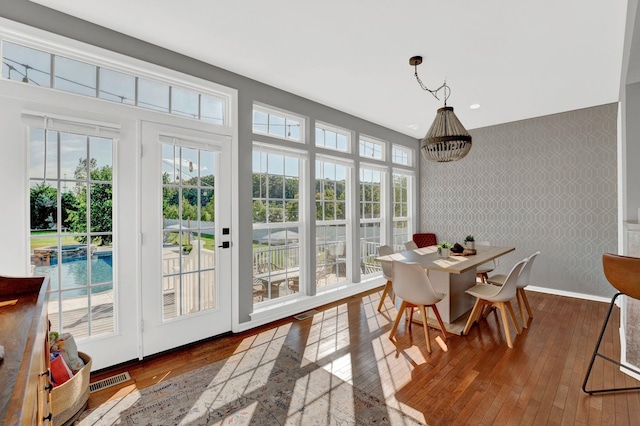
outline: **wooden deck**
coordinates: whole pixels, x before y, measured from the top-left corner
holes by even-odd
[[[301,322],[290,318],[245,332],[201,342],[111,369],[92,374],[92,382],[128,370],[133,381],[92,394],[89,400],[90,407],[159,382],[205,364],[224,359],[253,347],[284,337],[284,344],[304,355],[307,359],[398,409],[429,425],[481,424],[486,425],[520,424],[611,425],[636,425],[640,416],[640,392],[590,396],[582,393],[581,384],[607,308],[608,304],[537,293],[528,292],[534,317],[525,331],[516,337],[513,350],[507,347],[498,314],[490,313],[488,318],[472,328],[468,336],[449,336],[446,353],[435,343],[432,354],[427,353],[422,327],[414,326],[409,333],[404,322],[399,326],[396,342],[387,337],[397,310],[388,298],[382,313],[376,311],[381,291],[374,291],[318,308],[319,313]],[[594,365],[593,385],[638,385],[635,380],[623,374],[612,365],[599,360]],[[603,351],[614,358],[619,358],[618,311],[609,323],[603,344]],[[432,340],[439,333],[432,332]]]

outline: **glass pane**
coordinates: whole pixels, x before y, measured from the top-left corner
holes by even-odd
[[[66,191],[64,196],[69,198],[70,204],[68,212],[69,216],[68,228],[60,231],[67,231],[73,233],[87,233],[87,187],[86,183],[76,182],[73,188]]]
[[[97,97],[96,86],[96,66],[59,56],[55,56],[54,59],[55,64],[54,67],[55,72],[54,87],[59,90],[93,97]]]
[[[104,68],[99,68],[99,98],[116,102],[129,105],[135,105],[135,77],[130,75]]]
[[[288,201],[285,205],[285,220],[288,222],[297,222],[299,219],[299,203],[296,201]]]
[[[59,133],[60,141],[60,159],[61,177],[66,179],[87,180],[87,136],[61,132]]]
[[[91,303],[92,307],[91,312],[91,334],[112,333],[115,331],[114,300],[113,284],[106,284],[91,289]]]
[[[145,108],[163,112],[169,112],[169,86],[166,84],[150,80],[139,78],[138,81],[138,106]]]
[[[199,119],[199,93],[190,90],[177,87],[171,87],[171,113],[175,115],[196,119]]]
[[[177,307],[176,302],[180,292],[180,275],[174,275],[172,276],[164,276],[162,280],[163,286],[162,285],[163,307],[163,320],[174,318],[177,316]],[[163,269],[165,264],[172,263],[165,261],[163,256]]]
[[[25,82],[43,87],[51,87],[51,80],[50,76],[51,64],[51,54],[18,45],[4,41],[3,46],[2,76],[7,79]]]
[[[166,144],[162,144],[162,165],[163,183],[166,184],[170,183],[174,183],[179,179],[179,175],[175,167],[179,164],[179,156],[175,153],[175,149],[174,145]]]
[[[255,132],[268,133],[268,123],[269,115],[264,112],[253,110],[253,131]]]
[[[83,229],[77,232],[86,232],[86,223],[80,220],[82,216],[77,213],[80,207],[86,204],[86,198],[80,200],[79,197],[86,197],[85,186],[86,185],[72,182],[61,181],[61,209],[60,216],[62,223],[60,230],[61,233],[76,232],[72,229]]]
[[[325,146],[325,139],[324,141],[325,132],[324,130],[320,128],[316,128],[315,135],[316,142],[316,146]]]
[[[287,119],[286,122],[287,138],[298,141],[300,140],[300,135],[301,129],[300,122],[293,120]]]
[[[336,149],[337,147],[337,136],[335,132],[330,131],[326,131],[325,134],[325,145],[327,148]]]
[[[266,202],[261,200],[253,200],[253,219],[254,223],[266,223]]]
[[[270,201],[268,205],[269,208],[268,213],[268,222],[284,222],[283,201]]]
[[[198,185],[198,175],[199,167],[198,150],[190,148],[182,147],[181,150],[181,156],[180,171],[181,175],[182,183],[186,185]]]
[[[342,134],[338,134],[337,137],[337,149],[339,150],[346,151],[347,149],[347,138],[346,136]]]
[[[41,230],[55,231],[57,224],[57,209],[58,203],[57,198],[58,192],[56,187],[49,182],[32,180],[30,183],[30,227],[31,231]]]
[[[112,179],[113,156],[112,143],[112,139],[101,138],[97,137],[91,137],[89,138],[91,162],[91,180],[111,181]]]
[[[215,271],[211,270],[207,271],[200,272],[201,298],[201,310],[212,309],[216,308],[217,304],[216,301],[216,292],[215,275]]]
[[[89,315],[89,301],[87,295],[86,289],[81,290],[67,291],[61,292],[62,308],[61,322],[62,326],[59,332],[65,332],[70,333],[77,339],[89,336],[89,325],[88,321]]]
[[[225,111],[225,101],[219,98],[214,97],[202,94],[200,97],[201,99],[201,120],[217,124],[224,125]]]
[[[215,199],[213,187],[209,188],[203,189],[200,190],[201,214],[201,229],[213,229],[213,224],[215,221]]]
[[[113,203],[112,184],[90,184],[90,210],[91,232],[113,232],[113,227],[112,223],[113,217]]]
[[[285,137],[285,119],[282,117],[271,115],[269,115],[269,134],[281,137]]]

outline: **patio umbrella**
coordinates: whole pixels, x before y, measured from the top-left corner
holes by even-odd
[[[282,230],[268,234],[258,239],[262,243],[268,243],[271,245],[281,245],[293,242],[297,242],[299,238],[298,234],[294,231]]]

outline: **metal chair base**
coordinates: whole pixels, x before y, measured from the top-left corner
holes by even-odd
[[[640,386],[635,387],[617,388],[595,389],[589,390],[586,388],[588,380],[589,379],[596,356],[598,356],[610,362],[634,373],[640,375],[640,371],[619,362],[598,352],[602,340],[616,300],[618,296],[623,295],[623,293],[619,292],[613,296],[604,322],[588,368],[584,380],[582,387],[583,391],[591,395],[600,393],[630,391],[640,391]]]

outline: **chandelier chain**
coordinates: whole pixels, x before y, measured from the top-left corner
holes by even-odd
[[[418,64],[414,65],[415,69],[414,75],[421,88],[426,91],[432,94],[436,99],[440,100],[437,94],[438,91],[443,90],[444,92],[444,104],[445,108],[448,99],[451,93],[450,87],[446,83],[446,79],[443,84],[436,89],[433,90],[428,88],[422,81],[419,77],[417,71],[417,65]]]

